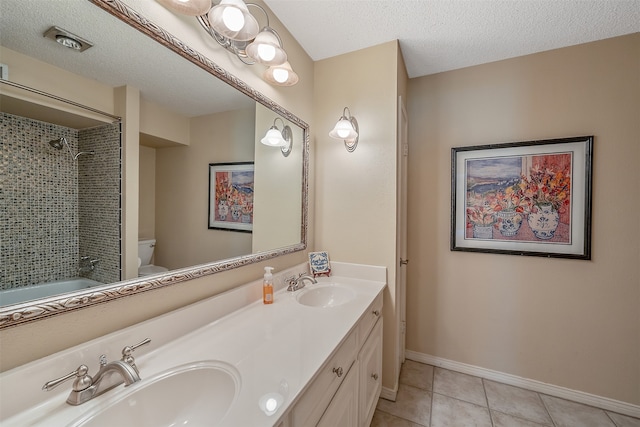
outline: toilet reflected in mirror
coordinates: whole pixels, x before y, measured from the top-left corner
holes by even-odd
[[[138,269],[138,277],[148,276],[168,271],[168,268],[151,264],[153,254],[156,243],[156,239],[140,239],[138,243],[139,266]]]

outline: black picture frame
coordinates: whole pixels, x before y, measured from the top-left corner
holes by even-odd
[[[450,251],[460,251],[591,260],[591,234],[593,135],[566,138],[470,146],[452,148],[451,169],[451,224]]]

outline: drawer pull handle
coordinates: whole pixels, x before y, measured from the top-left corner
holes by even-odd
[[[376,381],[378,380],[378,374],[376,373],[374,373],[370,376]]]
[[[376,317],[380,315],[380,314],[379,310],[375,310],[372,312]]]
[[[339,368],[333,368],[333,373],[335,373],[339,378],[343,375],[343,371],[342,367],[337,367]]]

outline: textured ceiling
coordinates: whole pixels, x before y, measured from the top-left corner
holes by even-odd
[[[398,39],[411,77],[419,76],[640,31],[640,0],[368,0],[264,0],[314,60],[325,58]],[[145,98],[188,116],[196,116],[248,105],[248,99],[187,61],[177,59],[176,55],[85,0],[0,0],[0,43],[4,46],[112,86],[128,84],[138,87]],[[52,25],[58,25],[95,43],[94,47],[80,54],[64,48],[42,37],[43,32]]]
[[[411,78],[588,42],[640,31],[640,0],[264,0],[268,6],[298,41],[313,60],[323,59],[398,39]]]
[[[188,61],[97,7],[87,0],[0,0],[0,44],[10,49],[113,87],[128,85],[138,88],[144,98],[168,109],[190,117],[254,105],[252,100]],[[81,53],[65,48],[50,40],[43,37],[43,33],[53,24],[94,43],[93,47]],[[9,80],[15,80],[14,70],[9,66]]]

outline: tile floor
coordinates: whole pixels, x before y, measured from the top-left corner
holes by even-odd
[[[406,360],[401,371],[399,389],[396,402],[380,399],[370,427],[542,427],[640,427],[640,419],[634,418],[516,387],[412,361]]]

